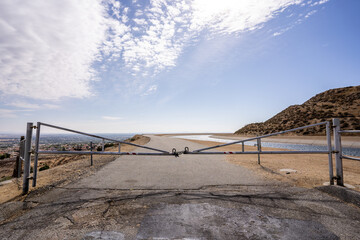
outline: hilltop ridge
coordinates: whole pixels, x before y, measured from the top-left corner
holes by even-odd
[[[331,89],[316,95],[300,105],[292,105],[282,111],[266,121],[257,123],[251,123],[236,131],[235,134],[248,135],[262,135],[286,130],[312,124],[330,120],[333,118],[340,118],[341,126],[342,129],[353,129],[360,130],[360,86],[351,86],[349,87]],[[321,125],[313,128],[306,129],[296,132],[296,134],[305,135],[319,135],[325,133],[325,125]]]

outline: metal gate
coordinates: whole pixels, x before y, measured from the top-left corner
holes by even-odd
[[[38,158],[39,154],[61,154],[104,155],[142,155],[165,156],[173,156],[177,157],[182,154],[258,154],[258,164],[260,164],[260,156],[263,154],[328,154],[329,174],[330,185],[334,185],[334,180],[336,180],[337,185],[344,186],[343,175],[342,159],[346,159],[360,161],[360,158],[351,157],[342,154],[341,137],[341,133],[360,133],[360,130],[340,130],[340,119],[333,119],[334,148],[332,148],[331,137],[331,125],[329,121],[319,123],[279,132],[269,134],[250,138],[233,142],[195,150],[192,151],[186,146],[183,151],[177,151],[174,147],[171,153],[165,150],[149,147],[96,135],[82,132],[49,124],[40,122],[39,121],[35,127],[32,123],[27,123],[26,139],[20,142],[20,157],[24,162],[23,190],[23,194],[26,194],[29,190],[29,180],[32,179],[32,186],[35,187],[36,185],[38,165]],[[308,128],[311,128],[322,125],[326,125],[326,130],[327,150],[320,151],[263,151],[261,145],[261,140],[264,138],[297,131]],[[49,151],[39,150],[40,136],[42,126],[79,134],[103,140],[102,141],[102,151],[96,152],[92,151]],[[135,152],[121,152],[120,143],[130,145],[149,150],[156,151],[151,153]],[[206,151],[213,149],[234,144],[242,144],[242,151],[222,151],[212,152]],[[120,144],[117,152],[105,152],[104,145],[105,140]],[[245,142],[254,141],[256,139],[257,151],[245,151],[244,146]],[[34,153],[34,161],[33,176],[30,178],[30,170],[31,154]],[[33,151],[31,145],[33,129],[36,129],[35,146]],[[335,153],[336,176],[333,175],[333,169],[332,154]]]
[[[29,190],[29,180],[32,179],[32,186],[35,187],[36,185],[38,166],[38,158],[39,154],[66,154],[89,155],[150,155],[163,156],[176,155],[175,150],[171,153],[167,151],[163,150],[140,145],[132,143],[109,138],[70,129],[49,124],[40,122],[39,121],[35,127],[31,122],[27,124],[27,129],[25,141],[25,144],[24,144],[20,145],[20,149],[24,145],[24,152],[23,156],[24,162],[23,190],[23,194],[26,194]],[[47,151],[39,150],[40,137],[41,131],[42,126],[61,130],[82,135],[100,139],[102,140],[102,151],[98,152],[90,151]],[[134,146],[150,150],[157,151],[154,153],[148,153],[126,152],[121,152],[120,143]],[[105,140],[120,144],[117,152],[105,152],[104,145]],[[34,153],[34,162],[33,175],[34,176],[30,177],[30,170],[31,154]],[[33,129],[36,129],[35,146],[33,151],[31,145],[33,132]]]

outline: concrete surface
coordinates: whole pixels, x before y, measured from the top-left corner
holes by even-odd
[[[250,171],[226,162],[218,156],[201,159],[196,155],[187,155],[179,158],[169,157],[122,157],[106,166],[94,175],[64,187],[56,187],[44,194],[30,193],[19,211],[10,215],[0,225],[1,239],[173,239],[360,239],[360,210],[352,205],[348,205],[318,190],[293,187],[257,177]],[[184,140],[162,137],[153,137],[148,146],[161,146],[170,150],[175,145],[192,147],[197,147]],[[15,208],[19,203],[7,204]]]

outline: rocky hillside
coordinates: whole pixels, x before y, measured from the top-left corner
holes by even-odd
[[[333,89],[318,94],[301,105],[294,105],[290,106],[281,112],[264,122],[256,123],[252,123],[247,125],[235,132],[235,134],[248,135],[261,135],[286,130],[324,121],[330,120],[333,118],[339,118],[341,123],[341,128],[346,129],[355,129],[360,130],[360,86],[356,86],[354,87],[349,87]],[[297,132],[297,134],[306,135],[319,135],[325,133],[325,124],[314,128],[305,129]]]

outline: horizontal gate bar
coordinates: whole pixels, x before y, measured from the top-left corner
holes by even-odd
[[[242,140],[236,141],[229,143],[223,144],[205,148],[204,148],[192,151],[195,152],[200,152],[206,150],[217,148],[225,146],[231,145],[248,141],[256,140],[257,139],[269,137],[286,133],[294,131],[296,131],[312,127],[316,127],[315,126],[327,124],[327,122],[321,122],[319,123],[318,123],[301,127],[283,131],[265,135],[255,137]]]
[[[82,132],[66,128],[60,127],[54,125],[43,123],[40,122],[41,125],[49,127],[54,128],[61,130],[67,131],[84,135],[91,137],[102,139],[114,142],[121,143],[138,147],[151,150],[160,152],[164,153],[168,153],[170,152],[154,148],[148,147],[127,142],[118,140],[111,139],[109,138],[103,137],[96,135]]]
[[[352,157],[348,156],[344,156],[343,154],[342,158],[347,159],[353,160],[360,161],[360,158]]]
[[[183,152],[183,154],[327,154],[330,152],[326,151],[251,151],[247,152],[237,151],[225,151],[223,152]]]
[[[338,132],[340,133],[360,133],[360,130],[342,130],[340,131]]]
[[[145,153],[127,152],[101,152],[83,151],[38,151],[39,154],[69,154],[88,155],[92,155],[90,154],[97,155],[151,155],[164,156],[175,155],[172,153]]]

